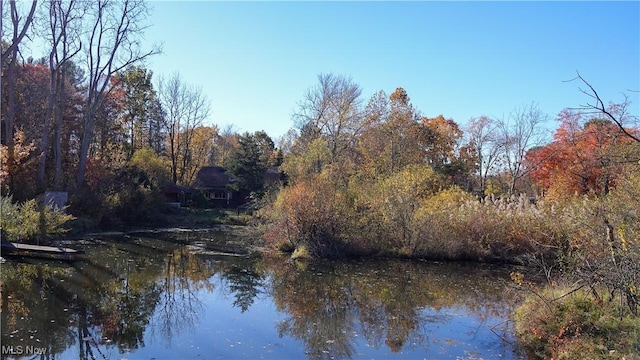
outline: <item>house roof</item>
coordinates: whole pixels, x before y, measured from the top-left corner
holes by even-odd
[[[169,194],[192,193],[191,189],[171,183],[167,183],[164,188],[165,194]]]
[[[235,179],[233,175],[229,174],[225,168],[217,166],[207,166],[201,168],[198,172],[196,176],[196,180],[194,182],[193,187],[197,189],[226,189],[227,186],[235,182]]]

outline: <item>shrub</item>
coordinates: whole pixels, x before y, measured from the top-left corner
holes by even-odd
[[[429,165],[409,165],[399,172],[390,176],[378,179],[372,186],[364,191],[360,189],[359,194],[371,219],[375,219],[380,222],[381,231],[377,236],[385,237],[389,248],[405,255],[414,255],[417,239],[414,231],[416,211],[419,207],[421,202],[442,190],[450,186],[441,174],[436,173]]]
[[[446,259],[477,258],[482,257],[482,252],[477,248],[470,247],[465,229],[469,221],[470,209],[476,209],[477,201],[469,194],[457,188],[452,188],[443,191],[422,202],[416,212],[413,224],[413,236],[417,239],[416,254],[423,257]]]
[[[601,359],[605,358],[620,359],[632,359],[640,350],[640,318],[629,315],[620,317],[619,301],[600,301],[581,290],[572,293],[566,288],[547,288],[537,293],[530,293],[516,310],[515,317],[515,328],[517,336],[524,346],[541,358],[568,359]]]
[[[268,244],[278,248],[297,247],[304,245],[310,254],[316,256],[339,256],[345,249],[345,228],[347,216],[345,209],[346,196],[343,192],[339,191],[336,185],[324,177],[320,176],[313,179],[301,181],[294,185],[283,189],[278,195],[273,205],[262,209],[258,215],[270,220],[271,225],[264,237]]]
[[[35,199],[29,200],[21,204],[13,203],[11,196],[6,197],[2,196],[0,199],[0,228],[5,235],[12,241],[32,240],[38,236],[50,236],[68,231],[63,226],[68,221],[75,217],[53,209],[49,204],[39,208]]]
[[[640,176],[636,167],[636,171],[627,171],[626,176],[619,179],[617,188],[605,197],[583,196],[564,207],[566,220],[565,225],[572,237],[570,250],[567,257],[569,270],[567,275],[572,279],[586,283],[597,297],[603,297],[596,289],[604,288],[603,292],[608,294],[619,293],[624,297],[630,311],[637,315],[640,302],[640,232]]]
[[[80,214],[84,217],[94,220],[104,227],[122,224],[127,224],[143,222],[152,222],[159,218],[161,210],[165,207],[164,196],[162,192],[162,187],[152,181],[144,170],[134,164],[114,171],[101,167],[96,161],[93,165],[92,171],[101,175],[99,176],[93,174],[87,184],[77,189],[71,196],[71,211],[76,214]]]

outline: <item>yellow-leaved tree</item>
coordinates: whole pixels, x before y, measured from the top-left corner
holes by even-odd
[[[423,164],[421,165],[409,165],[400,172],[379,180],[368,193],[361,194],[367,201],[370,211],[378,214],[382,220],[382,228],[386,230],[386,236],[396,249],[403,253],[412,254],[416,247],[418,239],[414,235],[415,215],[420,206],[421,202],[442,190],[451,186],[442,175],[435,172],[431,166]]]

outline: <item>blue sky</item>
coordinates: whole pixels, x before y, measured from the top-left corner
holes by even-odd
[[[221,126],[232,124],[238,132],[264,130],[275,139],[294,126],[291,117],[307,88],[316,85],[318,74],[331,72],[349,76],[362,87],[363,102],[379,89],[391,94],[399,85],[407,91],[413,104],[425,115],[431,117],[441,114],[463,125],[472,117],[485,116],[503,117],[516,107],[534,102],[552,119],[564,108],[584,105],[589,99],[579,91],[580,82],[567,82],[579,71],[599,92],[603,99],[621,101],[623,91],[631,96],[633,113],[638,116],[640,98],[640,2],[278,2],[154,1],[144,42],[163,43],[163,53],[147,62],[155,77],[179,72],[186,83],[200,86],[211,101],[213,111],[209,123]]]

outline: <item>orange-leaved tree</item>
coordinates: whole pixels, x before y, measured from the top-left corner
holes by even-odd
[[[592,193],[598,195],[606,195],[615,184],[616,178],[620,173],[623,164],[638,160],[639,152],[638,145],[610,120],[597,118],[585,118],[582,113],[563,110],[559,116],[560,125],[555,134],[553,142],[544,146],[536,148],[528,152],[526,158],[527,163],[531,168],[531,177],[551,195],[566,195]],[[630,133],[639,133],[637,128],[624,129]]]

